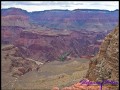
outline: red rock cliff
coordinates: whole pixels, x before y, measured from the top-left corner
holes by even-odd
[[[118,81],[119,73],[118,75],[119,71],[119,68],[118,70],[119,64],[119,46],[118,48],[119,44],[119,27],[116,27],[115,30],[108,34],[105,38],[103,42],[97,55],[92,59],[91,60],[89,65],[89,69],[86,77],[90,80],[98,80],[103,78],[104,79],[111,79],[117,81]]]

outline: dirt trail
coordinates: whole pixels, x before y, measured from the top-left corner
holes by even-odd
[[[36,64],[41,65],[39,64],[44,64],[44,63],[37,61],[34,60],[29,58],[26,58],[26,60],[34,61]]]

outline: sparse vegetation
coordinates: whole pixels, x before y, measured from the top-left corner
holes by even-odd
[[[59,57],[60,61],[65,61],[66,57],[70,55],[70,52],[65,52]]]

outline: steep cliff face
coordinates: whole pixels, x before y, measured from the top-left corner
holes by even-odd
[[[119,65],[119,46],[118,48],[119,44],[119,27],[116,27],[114,31],[113,31],[105,37],[104,41],[103,42],[97,55],[92,59],[91,60],[89,65],[89,69],[87,74],[86,77],[87,78],[90,80],[94,80],[94,81],[98,80],[102,80],[107,79],[118,81],[119,79],[119,67],[118,69]]]
[[[14,26],[25,27],[23,28],[29,27],[29,29],[31,25],[30,24],[29,19],[28,21],[28,16],[16,15],[10,15],[6,16],[2,16],[2,26]]]

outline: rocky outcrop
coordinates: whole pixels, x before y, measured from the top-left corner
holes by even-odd
[[[34,60],[32,61],[26,58],[25,58],[22,56],[20,54],[19,48],[14,46],[15,45],[5,45],[7,46],[2,46],[2,72],[11,73],[11,75],[17,77],[15,76],[19,76],[23,75],[28,72],[35,70],[36,71],[39,67],[39,66]]]
[[[116,27],[115,30],[108,34],[105,38],[103,42],[97,55],[92,59],[91,60],[89,65],[89,69],[87,74],[86,77],[87,78],[90,80],[95,80],[93,81],[100,80],[104,80],[108,79],[116,81],[120,80],[119,79],[119,68],[118,70],[119,64],[119,46],[118,48],[119,44],[119,27]]]

